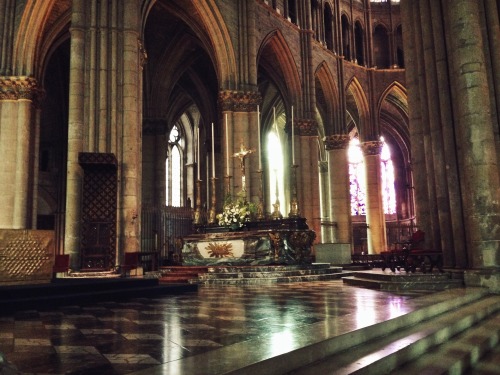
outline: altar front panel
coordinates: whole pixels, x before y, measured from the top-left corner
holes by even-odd
[[[281,263],[285,264],[310,263],[312,246],[315,236],[314,232],[309,230],[257,230],[253,231],[247,231],[197,234],[183,237],[182,260],[182,265],[216,265],[220,264],[241,265],[260,265]]]

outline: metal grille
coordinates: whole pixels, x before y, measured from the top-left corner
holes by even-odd
[[[116,159],[113,154],[89,153],[81,153],[78,160],[84,169],[82,215],[81,270],[108,270],[113,268],[115,264],[116,248],[116,215],[117,205],[116,201],[117,191]]]
[[[142,243],[141,252],[159,252],[160,265],[164,265],[171,261],[175,261],[175,256],[177,255],[175,241],[182,237],[193,233],[193,209],[188,207],[178,207],[164,206],[160,207],[152,206],[145,206],[142,210],[141,233]]]
[[[50,280],[52,276],[52,269],[54,253],[54,232],[41,230],[0,230],[0,282],[30,282],[38,280]]]

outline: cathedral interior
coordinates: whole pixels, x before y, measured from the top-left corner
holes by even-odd
[[[315,281],[257,286],[201,286],[196,290],[166,298],[136,298],[128,302],[110,300],[46,310],[25,310],[0,316],[0,369],[14,373],[167,373],[171,374],[262,373],[330,373],[341,356],[307,367],[323,359],[306,351],[314,345],[328,357],[339,336],[392,319],[394,324],[411,325],[404,317],[450,299],[470,303],[471,295],[494,301],[489,324],[499,323],[500,276],[500,0],[0,0],[0,153],[4,158],[0,171],[0,265],[0,298],[11,287],[51,284],[57,279],[109,277],[136,278],[161,276],[161,270],[195,266],[252,266],[303,265],[396,262],[392,252],[407,249],[415,232],[424,234],[418,247],[439,270],[461,283],[456,290],[371,291],[334,281]],[[244,360],[233,359],[242,350],[255,353]],[[493,344],[488,355],[498,361],[498,344]],[[354,370],[346,363],[337,367],[346,373]],[[372,308],[374,319],[359,317]],[[36,361],[23,364],[27,352]],[[391,373],[381,366],[376,373]],[[53,267],[64,261],[61,271]]]

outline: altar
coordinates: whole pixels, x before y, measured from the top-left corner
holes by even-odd
[[[182,264],[191,266],[198,265],[243,265],[308,264],[312,263],[312,245],[316,237],[315,232],[309,229],[304,218],[286,218],[278,220],[268,220],[249,222],[240,230],[232,231],[228,228],[214,226],[198,227],[198,233],[183,237],[182,255]]]

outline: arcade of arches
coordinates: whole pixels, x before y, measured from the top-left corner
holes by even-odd
[[[494,0],[469,1],[269,0],[52,0],[16,2],[0,1],[0,18],[4,26],[0,34],[0,148],[2,156],[0,229],[46,229],[54,231],[56,252],[70,254],[73,269],[85,268],[81,253],[89,231],[112,247],[102,267],[117,265],[126,253],[140,250],[146,242],[144,210],[172,206],[209,208],[212,194],[220,212],[226,191],[236,194],[242,187],[242,172],[237,159],[232,157],[242,144],[255,152],[246,158],[245,186],[249,202],[258,202],[262,185],[265,214],[272,214],[274,195],[279,197],[282,215],[289,215],[292,195],[296,193],[300,214],[315,232],[317,244],[351,244],[352,254],[364,249],[373,255],[389,248],[394,240],[391,228],[418,227],[426,232],[426,246],[444,251],[445,267],[465,271],[467,284],[498,288],[500,228],[499,170],[500,62],[493,57],[500,51],[499,4]],[[354,137],[359,141],[365,180],[363,215],[351,215],[348,145]],[[381,153],[383,144],[390,150],[393,175],[392,211],[384,213]],[[86,184],[101,184],[88,198]],[[292,184],[292,169],[296,171],[295,193]],[[100,201],[89,208],[87,198]],[[90,214],[97,222],[85,224]],[[105,203],[116,196],[115,205]]]

